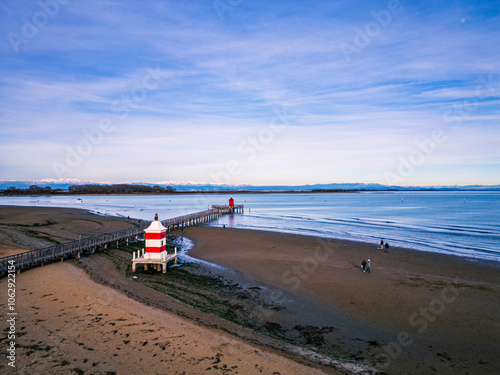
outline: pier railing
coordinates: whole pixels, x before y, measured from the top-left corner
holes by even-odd
[[[13,265],[17,271],[39,265],[42,266],[46,263],[69,258],[79,258],[80,256],[100,250],[104,250],[113,244],[119,247],[120,243],[124,242],[128,245],[131,242],[139,241],[139,237],[143,235],[144,231],[150,224],[150,222],[143,222],[139,226],[123,230],[80,239],[65,243],[3,257],[0,258],[0,277],[4,276]],[[195,225],[215,220],[222,215],[234,212],[236,211],[228,206],[215,206],[211,209],[160,221],[169,232],[178,228]],[[243,212],[243,206],[239,212]]]

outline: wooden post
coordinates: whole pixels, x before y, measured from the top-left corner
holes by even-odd
[[[134,272],[135,274],[136,270],[136,264],[135,261],[132,265],[132,272]]]
[[[148,265],[146,262],[144,265],[144,270],[147,271],[148,269]]]
[[[163,262],[165,263],[162,263],[162,273],[164,273],[164,275],[167,271],[167,262]]]

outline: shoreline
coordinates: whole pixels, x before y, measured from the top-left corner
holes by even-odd
[[[16,357],[17,371],[56,374],[79,373],[142,373],[146,374],[165,373],[203,373],[209,370],[216,374],[302,373],[314,375],[339,374],[333,367],[317,365],[314,354],[286,349],[286,345],[197,309],[121,274],[120,267],[130,268],[131,254],[118,249],[111,249],[104,253],[99,253],[61,263],[57,262],[25,271],[16,277],[16,308],[19,313],[16,319]],[[57,219],[57,214],[74,216],[69,232],[80,229],[81,220],[89,217],[87,212],[76,209],[51,209],[48,214]],[[32,225],[40,220],[40,208],[31,208],[31,224],[26,216],[26,207],[21,207],[22,225]],[[0,309],[7,309],[7,277],[0,280]],[[100,229],[116,225],[116,220],[128,224],[125,220],[115,219],[110,221],[103,221]],[[7,371],[7,361],[1,361],[0,369]],[[0,340],[6,346],[7,336]],[[19,221],[15,214],[10,221]],[[155,275],[163,279],[168,275]],[[145,369],[143,360],[149,364]],[[3,216],[0,220],[4,222],[7,218]],[[146,274],[136,274],[142,278]]]
[[[59,212],[60,210],[85,212],[92,217],[92,216],[125,222],[129,224],[128,227],[148,220],[118,215],[117,216],[107,213],[101,212],[88,208],[70,208],[50,206],[30,206],[0,205],[0,208],[8,211],[13,209],[17,210],[23,208],[28,212],[32,209],[39,209],[39,210]],[[396,249],[404,249],[407,251],[414,251],[433,254],[460,258],[468,261],[482,263],[488,266],[491,262],[500,267],[500,258],[496,259],[487,259],[464,254],[460,254],[444,251],[436,251],[432,247],[427,250],[416,247],[391,246],[391,250]],[[343,241],[355,244],[371,244],[375,243],[367,240],[359,239],[345,238],[333,236],[328,236],[324,234],[317,234],[303,233],[291,231],[283,231],[270,229],[250,228],[230,228],[232,229],[256,231],[257,232],[261,231],[281,234],[294,235],[317,238],[322,238],[326,240]],[[31,239],[28,244],[24,244],[26,251],[32,250],[53,245],[55,242],[39,241],[34,241]],[[74,231],[75,232],[62,238],[69,241],[78,239],[78,236],[83,233]],[[4,256],[2,250],[2,231],[0,230],[0,257]],[[38,221],[51,220],[47,212],[42,213],[47,217],[43,217]],[[104,233],[109,231],[100,232],[99,230],[85,233],[92,235]],[[128,226],[114,226],[111,231],[120,230]],[[35,229],[32,224],[30,229],[40,230],[35,223]],[[0,212],[0,229],[2,225],[2,216]],[[14,254],[21,251],[20,249],[11,253]],[[12,244],[12,247],[20,247],[16,244]],[[117,196],[126,195],[126,194],[113,194]],[[219,226],[207,225],[216,228],[220,228]],[[40,240],[48,240],[42,236]],[[84,235],[82,238],[88,237]]]
[[[258,230],[271,230],[275,227],[275,231],[325,237],[370,243],[383,239],[392,245],[427,252],[440,253],[468,258],[500,262],[500,253],[495,242],[499,233],[493,222],[489,223],[484,221],[489,209],[486,205],[482,195],[472,194],[466,205],[456,201],[457,194],[445,194],[445,200],[438,199],[439,194],[431,194],[427,200],[425,193],[409,196],[405,205],[400,205],[392,194],[367,193],[357,198],[346,194],[343,198],[333,195],[323,194],[320,198],[312,196],[304,198],[296,197],[302,208],[307,207],[305,213],[287,217],[288,207],[284,210],[278,209],[278,216],[274,217],[274,208],[270,213],[265,210],[269,208],[261,203],[268,201],[274,201],[272,197],[253,199],[242,194],[237,199],[246,206],[245,214],[234,218],[234,227]],[[52,198],[40,198],[40,203],[30,202],[37,198],[4,199],[5,203],[11,201],[35,206],[39,204],[56,205],[67,205],[80,209],[89,209],[102,215],[129,217],[145,220],[151,220],[157,210],[161,211],[162,219],[188,214],[194,211],[207,209],[207,205],[201,207],[198,200],[192,200],[187,196],[175,198],[171,196],[172,202],[166,197],[157,196],[158,200],[138,197],[131,200],[124,196],[117,195],[109,198],[109,206],[104,196],[84,198],[86,204],[68,203],[66,199]],[[420,203],[425,205],[437,200],[451,209],[456,210],[457,218],[449,220],[440,214],[436,222],[421,221],[427,215]],[[349,202],[375,202],[378,206],[374,213],[364,212],[363,205],[356,204],[350,208],[337,202],[345,200]],[[464,221],[468,214],[473,214],[479,209],[480,223],[476,225],[469,221]],[[213,225],[231,225],[231,221],[226,218],[217,220]],[[418,215],[415,224],[407,213],[414,211]],[[214,203],[222,199],[206,197],[205,203]],[[284,194],[278,201],[280,208],[286,200]],[[316,214],[312,210],[317,206],[321,209]],[[341,210],[339,215],[331,214],[337,209]],[[387,211],[387,215],[380,214],[380,210]],[[487,199],[496,198],[486,193]],[[431,204],[427,208],[432,210],[435,204]],[[157,209],[151,202],[159,203]],[[403,214],[400,224],[397,218]],[[392,204],[384,204],[388,199]],[[324,216],[321,211],[327,209]],[[250,202],[253,209],[250,212]],[[127,202],[133,204],[128,207]],[[493,214],[492,219],[498,216]]]
[[[495,333],[499,330],[500,302],[500,268],[497,263],[469,261],[463,258],[408,249],[392,248],[387,255],[377,245],[275,232],[198,226],[184,228],[184,236],[196,243],[189,255],[235,270],[236,273],[221,271],[228,279],[236,277],[236,283],[250,282],[236,294],[222,290],[201,287],[209,299],[226,298],[230,307],[242,295],[249,293],[259,297],[240,300],[245,308],[236,310],[243,323],[266,331],[270,337],[260,335],[177,301],[117,273],[116,267],[126,267],[131,256],[120,249],[82,258],[77,264],[103,285],[104,291],[110,286],[141,302],[173,313],[205,327],[216,327],[217,332],[228,332],[251,343],[274,349],[286,357],[300,361],[297,356],[309,358],[317,369],[334,373],[334,369],[312,352],[272,341],[272,337],[313,348],[331,357],[339,356],[388,373],[395,372],[425,374],[435,370],[444,373],[466,372],[496,374],[500,368],[496,354],[500,347],[500,340]],[[59,209],[62,215],[74,214],[71,230],[65,228],[64,233],[73,235],[80,230],[82,223],[93,224],[86,230],[96,230],[95,223],[86,221],[89,214],[81,209]],[[28,290],[33,288],[37,276],[45,275],[42,269],[34,269],[21,274],[20,280],[29,279]],[[170,280],[176,271],[164,276],[148,273],[136,274],[145,281]],[[67,263],[49,264],[55,275],[68,278]],[[130,225],[127,220],[113,217],[102,222],[100,230],[109,225]],[[369,256],[372,261],[372,273],[361,273],[359,262]],[[40,330],[25,322],[31,333]],[[47,233],[47,228],[57,223],[38,228]],[[58,324],[58,319],[52,317],[52,324]],[[32,213],[44,208],[34,207]],[[39,220],[41,216],[37,215],[31,218]],[[304,373],[314,373],[311,368]],[[43,333],[38,340],[45,340]],[[26,206],[18,206],[26,212]]]
[[[102,284],[73,262],[49,265],[51,273],[39,268],[32,270],[17,281],[19,290],[16,307],[18,311],[15,342],[16,350],[16,373],[85,374],[105,373],[109,374],[140,373],[145,375],[162,373],[177,374],[210,372],[216,374],[300,373],[315,375],[327,374],[338,375],[336,371],[324,372],[312,363],[297,356],[287,356],[263,343],[229,335],[224,327],[197,321],[198,316],[183,315],[182,310],[166,309],[161,305],[166,303],[170,305],[172,301],[154,290],[143,289],[142,299],[131,298],[130,291]],[[107,258],[97,259],[110,272],[115,267]],[[8,372],[7,361],[1,361],[0,369]],[[8,344],[2,339],[2,345]]]
[[[185,236],[195,241],[196,247],[190,252],[192,256],[240,271],[254,280],[280,289],[304,299],[307,308],[296,306],[291,309],[299,320],[306,321],[309,316],[314,316],[318,325],[335,326],[342,335],[325,335],[325,341],[335,348],[339,339],[344,343],[342,350],[359,349],[358,353],[350,353],[369,364],[376,365],[390,373],[395,370],[410,373],[425,373],[433,367],[444,373],[453,373],[453,368],[471,366],[482,373],[496,373],[500,368],[496,353],[500,347],[500,339],[493,334],[500,327],[496,321],[500,313],[500,307],[491,301],[500,300],[500,264],[484,261],[470,261],[461,257],[392,247],[389,253],[383,253],[377,245],[348,241],[262,231],[205,227],[192,227],[185,231]],[[360,261],[371,257],[373,271],[368,274],[360,271]],[[286,304],[285,298],[277,293],[276,298]],[[285,329],[289,321],[277,321]],[[407,341],[400,342],[402,331]],[[480,363],[489,363],[493,371]],[[397,355],[390,351],[392,347],[398,350]],[[425,366],[416,358],[424,358]]]
[[[280,234],[303,236],[304,237],[317,238],[325,240],[340,241],[353,244],[374,245],[377,249],[377,238],[372,241],[358,239],[346,238],[331,236],[332,237],[320,234],[303,233],[291,231],[282,231],[278,230],[247,227],[244,228],[240,227],[227,227],[227,229],[246,230],[260,232],[268,232]],[[413,248],[412,247],[396,246],[390,245],[390,252],[394,249],[398,249],[407,251],[423,253],[454,257],[473,262],[485,263],[486,267],[491,262],[500,267],[500,256],[496,259],[488,259],[450,252],[430,250],[435,248],[429,247],[429,250],[425,250],[417,247]],[[219,224],[219,226],[208,224],[207,226],[215,228],[222,228]],[[378,243],[378,248],[380,251],[380,246]]]
[[[85,209],[52,207],[0,205],[0,257],[17,254],[71,241],[77,240],[81,237],[89,237],[121,230],[136,226],[139,222],[135,219],[128,219],[124,217],[114,217],[107,215],[101,215]]]

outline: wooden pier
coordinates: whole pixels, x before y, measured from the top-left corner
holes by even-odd
[[[244,213],[244,205],[235,205],[232,207],[231,207],[227,205],[212,205],[212,209],[216,209],[221,210],[226,213],[240,213]]]
[[[137,227],[73,241],[66,243],[47,247],[0,258],[0,277],[4,277],[13,265],[18,274],[24,269],[28,269],[32,267],[39,266],[56,261],[64,261],[64,259],[76,258],[99,251],[104,251],[113,246],[118,249],[120,245],[127,245],[130,243],[139,241],[142,237],[146,228],[151,223],[147,222],[143,222]],[[211,209],[195,213],[161,221],[162,225],[166,227],[168,232],[189,226],[200,225],[215,220],[223,215],[238,212],[244,212],[243,205],[237,206],[238,210],[234,207],[214,205]],[[177,254],[169,254],[169,262],[177,259]]]

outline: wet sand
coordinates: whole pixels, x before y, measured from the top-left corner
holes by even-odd
[[[378,245],[261,231],[204,227],[185,229],[184,234],[196,243],[192,256],[239,270],[258,282],[280,288],[287,294],[275,294],[275,300],[296,311],[296,321],[310,321],[313,326],[323,325],[337,327],[336,331],[324,337],[328,346],[343,353],[359,350],[353,357],[391,374],[396,373],[428,374],[435,372],[450,374],[459,373],[498,374],[500,370],[499,354],[500,348],[500,264],[469,260],[452,256],[395,248],[391,248],[389,253],[382,252]],[[362,273],[360,266],[361,260],[370,258],[372,266],[371,273]],[[300,306],[290,307],[290,294],[301,298]],[[277,321],[285,329],[290,329],[293,322]]]
[[[295,362],[271,351],[254,346],[221,331],[203,326],[175,314],[134,301],[121,292],[95,282],[81,269],[69,263],[55,264],[22,273],[17,279],[17,309],[18,313],[17,330],[17,373],[6,366],[4,355],[0,367],[3,374],[168,374],[199,374],[203,373],[224,374],[323,374],[323,372]],[[5,311],[6,292],[5,279],[1,279],[0,308]],[[6,348],[4,341],[1,347]]]
[[[87,211],[67,208],[10,206],[0,205],[0,257],[66,242],[76,240],[80,237],[88,237],[121,230],[137,225],[137,220],[94,215]]]
[[[325,372],[298,358],[294,360],[271,348],[249,332],[252,343],[227,333],[229,329],[217,319],[187,306],[120,274],[117,270],[112,257],[102,254],[94,255],[62,263],[58,262],[24,271],[16,277],[16,369],[8,367],[7,350],[9,341],[7,337],[8,323],[4,318],[2,324],[0,373],[5,374],[264,374],[336,374],[331,368]],[[101,231],[105,232],[122,229],[134,221],[99,217],[80,210],[50,208],[0,207],[4,232],[1,243],[7,252],[27,250],[39,241],[39,233],[25,232],[25,228],[38,229],[48,216],[52,222],[42,227],[43,233],[56,233],[57,239],[72,238],[82,230],[90,234]],[[4,277],[0,281],[0,310],[5,318],[7,312],[8,279]],[[107,253],[124,253],[119,250],[112,250]],[[18,238],[22,239],[21,245],[15,243]],[[11,238],[10,233],[18,234]]]
[[[388,254],[380,251],[377,245],[268,232],[206,227],[186,227],[183,234],[197,245],[190,255],[226,266],[218,271],[268,300],[268,304],[254,306],[245,324],[256,327],[264,326],[274,339],[192,308],[133,279],[117,269],[120,263],[127,264],[131,255],[120,250],[85,257],[78,261],[56,263],[24,272],[17,277],[17,306],[20,312],[17,328],[17,374],[52,373],[56,374],[127,373],[301,374],[338,373],[324,357],[339,358],[390,374],[468,373],[495,374],[500,371],[500,362],[497,355],[500,350],[500,266],[496,263],[472,262],[461,258],[394,248]],[[59,209],[19,208],[24,214],[16,217],[14,208],[6,210],[0,205],[0,242],[6,251],[18,251],[31,241],[40,241],[39,234],[24,230],[42,231],[49,237],[54,234],[61,240],[78,238],[79,231],[87,230],[89,234],[122,229],[135,222],[113,218],[104,218],[79,210]],[[0,280],[0,309],[5,312],[7,297],[7,279]],[[372,260],[372,273],[362,273],[359,264],[366,257]],[[317,355],[300,347],[319,349],[324,355]],[[140,281],[159,277],[138,274]],[[6,361],[1,361],[0,371],[7,373]],[[47,214],[56,224],[41,219]],[[21,237],[9,236],[14,232]]]

